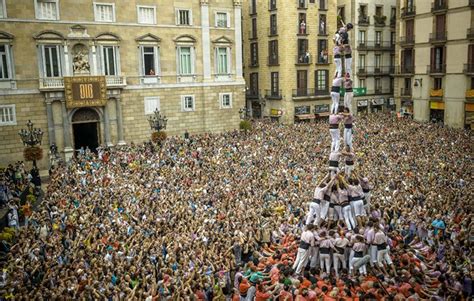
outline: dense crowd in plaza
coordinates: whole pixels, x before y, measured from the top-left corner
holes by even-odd
[[[354,129],[354,167],[351,177],[342,172],[328,177],[329,137],[327,123],[307,123],[288,126],[265,122],[255,123],[252,131],[196,135],[186,139],[171,136],[161,147],[150,143],[99,150],[98,154],[87,153],[53,170],[45,199],[17,234],[17,238],[2,261],[1,292],[3,298],[18,300],[243,300],[464,300],[472,295],[472,264],[470,260],[474,233],[471,208],[474,197],[472,166],[473,136],[471,132],[382,115],[357,119]],[[365,215],[359,216],[349,228],[343,217],[333,211],[317,220],[309,214],[316,187],[324,180],[337,188],[358,177],[370,181],[370,203],[364,207]],[[387,242],[380,256],[370,257],[376,237]],[[367,260],[357,261],[358,254]]]

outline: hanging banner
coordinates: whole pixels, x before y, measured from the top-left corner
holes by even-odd
[[[107,102],[107,89],[105,76],[77,76],[73,77],[64,77],[66,107],[69,108],[89,107],[100,106],[105,106]]]
[[[445,109],[445,106],[444,102],[432,102],[434,101],[430,102],[430,109],[443,110]]]

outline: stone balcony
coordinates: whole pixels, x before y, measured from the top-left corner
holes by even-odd
[[[64,77],[51,77],[49,78],[39,78],[39,91],[57,91],[64,90]],[[127,86],[126,78],[123,76],[106,76],[106,83],[108,88],[121,88]]]

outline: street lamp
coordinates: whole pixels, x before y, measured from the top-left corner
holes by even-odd
[[[26,147],[30,148],[31,150],[36,146],[41,144],[43,134],[42,130],[38,128],[34,128],[34,124],[29,120],[28,119],[27,125],[27,129],[21,129],[18,134],[19,134],[24,145]],[[38,157],[33,156],[32,161],[33,161],[33,165],[37,170],[36,161],[36,160],[40,158]]]
[[[153,116],[149,116],[148,120],[151,129],[156,131],[158,132],[162,130],[162,129],[166,129],[166,127],[168,119],[163,115],[161,115],[160,111],[157,109],[156,109]]]

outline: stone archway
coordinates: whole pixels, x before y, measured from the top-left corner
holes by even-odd
[[[99,146],[100,140],[100,117],[97,111],[91,108],[81,108],[74,112],[71,120],[73,130],[74,148],[77,150],[82,148],[84,149],[88,148],[92,151],[96,151],[97,147]]]

